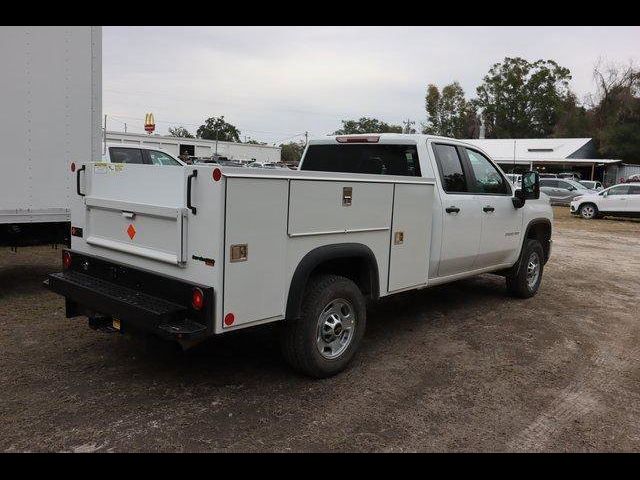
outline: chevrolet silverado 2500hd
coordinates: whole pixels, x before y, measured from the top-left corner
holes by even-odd
[[[109,324],[123,331],[145,330],[178,342],[186,348],[210,336],[270,322],[281,321],[283,355],[296,370],[315,377],[326,377],[344,369],[359,347],[366,325],[365,300],[440,284],[488,272],[504,275],[509,292],[524,299],[537,293],[551,248],[552,211],[547,198],[540,199],[538,175],[532,171],[522,175],[521,189],[516,189],[484,151],[460,141],[433,136],[385,134],[327,137],[309,142],[298,171],[248,169],[203,165],[167,168],[144,165],[86,163],[76,173],[77,197],[72,209],[72,249],[63,251],[63,272],[49,275],[46,285],[66,298],[66,317],[85,315],[94,326]]]

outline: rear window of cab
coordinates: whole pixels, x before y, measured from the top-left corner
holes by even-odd
[[[406,176],[417,176],[421,175],[416,145],[366,144],[340,145],[319,145],[309,145],[300,170],[351,173]]]

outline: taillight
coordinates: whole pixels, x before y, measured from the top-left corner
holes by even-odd
[[[192,298],[191,302],[193,309],[199,311],[203,308],[204,304],[204,295],[201,289],[199,288],[194,288],[192,292]]]
[[[220,169],[219,168],[215,168],[212,173],[213,180],[217,182],[218,181],[221,179],[222,175],[222,173]]]
[[[378,143],[380,138],[379,136],[338,136],[335,140],[339,143]]]
[[[70,269],[72,264],[72,257],[71,253],[67,250],[63,250],[62,256],[63,268],[66,270]]]

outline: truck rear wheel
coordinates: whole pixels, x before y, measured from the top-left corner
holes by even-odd
[[[335,275],[319,275],[311,279],[306,289],[302,305],[300,318],[286,321],[283,329],[281,341],[283,354],[288,363],[297,371],[316,378],[325,378],[336,374],[345,369],[354,356],[361,342],[366,326],[366,307],[364,298],[357,285],[348,278]]]
[[[506,282],[508,291],[514,296],[522,298],[529,298],[535,295],[538,290],[542,280],[544,252],[539,241],[534,239],[527,239],[524,246],[519,262],[519,267],[516,272],[506,276]]]

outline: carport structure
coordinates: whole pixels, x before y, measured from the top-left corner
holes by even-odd
[[[466,141],[478,147],[486,152],[507,172],[519,173],[531,169],[546,173],[579,172],[582,179],[600,180],[606,183],[615,183],[617,179],[617,167],[623,161],[615,159],[596,159],[596,150],[592,138],[546,138],[544,139],[471,139]]]

